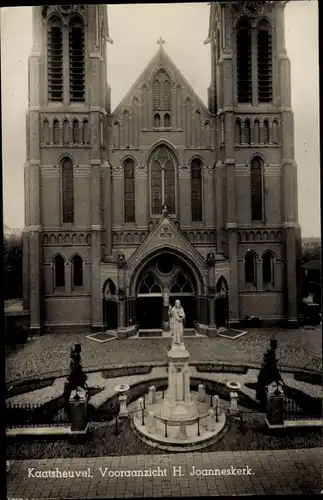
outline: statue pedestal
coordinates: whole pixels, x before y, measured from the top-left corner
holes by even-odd
[[[87,414],[87,405],[88,395],[87,391],[83,390],[73,391],[72,392],[69,400],[70,406],[71,432],[75,433],[82,434],[87,432],[88,425]]]
[[[176,422],[192,420],[198,416],[197,406],[192,401],[190,393],[190,380],[188,360],[189,360],[189,353],[183,344],[178,345],[173,344],[168,354],[169,365],[168,368],[168,388],[161,413],[161,417]]]

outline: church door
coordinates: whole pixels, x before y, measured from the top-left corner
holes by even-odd
[[[105,300],[104,307],[104,325],[105,329],[112,330],[116,330],[118,327],[118,305],[116,301],[112,300]]]
[[[136,318],[140,329],[162,329],[163,300],[161,287],[154,273],[152,272],[147,272],[140,281],[137,294],[136,313]]]
[[[229,306],[228,287],[226,281],[221,277],[217,284],[216,306],[215,317],[216,315],[216,324],[217,328],[224,328],[228,327],[229,313]]]

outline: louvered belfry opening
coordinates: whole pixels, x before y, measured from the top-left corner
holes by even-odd
[[[62,172],[62,207],[63,223],[74,223],[74,181],[73,166],[72,162],[69,158],[65,158],[62,162],[61,168]]]
[[[256,157],[252,160],[251,165],[251,217],[252,221],[258,221],[258,222],[263,220],[263,164],[261,159]]]
[[[191,213],[192,221],[199,222],[203,220],[202,215],[202,163],[200,159],[196,159],[192,161],[191,168]]]
[[[272,98],[272,42],[268,24],[264,22],[259,26],[257,36],[257,61],[258,69],[257,67],[258,75],[258,102],[270,102]]]
[[[135,168],[134,161],[130,159],[127,159],[124,164],[124,222],[135,222]]]
[[[63,45],[62,28],[58,20],[52,20],[48,33],[48,82],[49,100],[54,101],[63,101]]]
[[[69,37],[70,79],[70,101],[77,101],[81,102],[85,100],[85,53],[84,30],[83,23],[79,20],[72,20],[70,27]]]
[[[249,23],[244,20],[239,25],[237,29],[237,83],[238,103],[252,103],[252,67],[251,44],[251,31]]]

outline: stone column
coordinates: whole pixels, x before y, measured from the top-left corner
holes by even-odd
[[[170,330],[169,313],[169,289],[168,285],[166,285],[164,286],[163,295],[163,329],[164,331],[168,331]]]
[[[218,161],[216,164],[215,181],[216,186],[215,191],[215,197],[216,201],[215,205],[216,215],[216,250],[218,254],[223,253],[222,238],[223,220],[223,171],[222,161]]]
[[[91,160],[91,202],[92,234],[91,238],[92,256],[92,330],[101,330],[103,326],[102,319],[102,305],[101,298],[100,275],[101,251],[101,224],[100,203],[101,191],[100,187],[101,175],[100,160]]]
[[[208,271],[208,317],[209,333],[211,337],[216,333],[215,316],[215,297],[216,293],[215,284],[215,257],[213,253],[209,253],[207,257]]]
[[[137,227],[140,228],[147,229],[148,222],[148,218],[150,203],[149,196],[147,193],[147,168],[143,166],[136,167],[135,180],[135,201],[136,221]]]
[[[104,202],[104,220],[105,238],[104,257],[111,255],[112,251],[112,237],[111,233],[112,221],[112,211],[111,200],[112,188],[111,184],[112,180],[111,177],[111,168],[108,162],[104,162],[103,170],[104,178],[104,196],[103,194]]]
[[[69,295],[72,293],[72,274],[71,263],[69,262],[65,262],[65,292],[68,296]]]
[[[126,324],[125,295],[125,279],[124,275],[125,259],[124,255],[120,254],[118,257],[118,287],[119,291],[118,293],[119,297],[118,308],[118,338],[126,338]]]
[[[191,195],[190,197],[191,189],[191,183],[190,168],[184,165],[180,169],[178,179],[179,185],[178,189],[179,195],[179,199],[177,203],[177,209],[179,213],[180,217],[180,223],[181,227],[187,227],[191,225]]]

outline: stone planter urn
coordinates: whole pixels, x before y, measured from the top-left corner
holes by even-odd
[[[129,385],[125,384],[121,384],[115,388],[116,391],[119,396],[120,409],[119,412],[119,417],[125,418],[128,417],[127,400],[127,393],[129,390]]]

